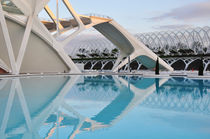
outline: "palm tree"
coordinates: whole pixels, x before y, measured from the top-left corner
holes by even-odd
[[[105,57],[109,57],[110,55],[109,50],[106,48],[105,48],[102,53],[102,56]]]
[[[119,53],[119,49],[115,48],[111,50],[111,56],[113,57],[117,57],[117,56]]]
[[[194,50],[194,54],[198,54],[200,52],[198,51],[202,49],[202,44],[198,41],[194,41],[192,45],[192,49]]]

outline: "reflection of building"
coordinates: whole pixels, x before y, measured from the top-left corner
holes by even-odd
[[[70,96],[66,95],[72,87],[75,83],[78,78],[77,76],[69,78],[67,77],[55,77],[41,78],[39,77],[26,79],[2,80],[0,82],[1,115],[0,116],[1,133],[0,137],[16,137],[21,136],[25,138],[29,138],[36,137],[40,136],[38,131],[44,128],[48,129],[44,136],[47,137],[53,136],[56,132],[55,133],[56,128],[60,128],[68,126],[73,126],[74,128],[70,136],[72,138],[81,131],[85,131],[94,130],[99,128],[103,128],[111,126],[125,115],[145,98],[145,94],[152,93],[155,89],[153,79],[149,83],[147,87],[152,88],[147,91],[149,92],[132,93],[133,86],[129,87],[128,82],[122,79],[122,82],[116,78],[114,81],[112,77],[109,77],[108,81],[115,82],[120,87],[120,91],[115,95],[111,98],[111,102],[101,109],[99,111],[96,115],[90,118],[82,115],[74,108],[67,102],[71,101],[80,100],[81,97],[84,103],[80,104],[81,106],[84,105],[88,98],[85,100],[81,92],[80,95],[72,96],[71,93],[75,94],[75,90],[70,93]],[[85,83],[90,82],[94,83],[95,79],[93,78],[85,81]],[[90,100],[94,102],[104,96],[100,96]],[[109,98],[104,100],[107,101],[111,97],[105,95],[107,91],[103,91],[102,93]],[[106,84],[107,80],[101,80],[101,85]],[[46,126],[51,123],[53,123],[53,125],[47,128]],[[68,99],[64,99],[65,95]],[[77,83],[78,86],[81,83]],[[94,86],[99,88],[100,86]],[[100,78],[96,79],[100,80]],[[110,86],[112,88],[111,83]]]
[[[4,0],[0,6],[0,23],[1,21],[0,38],[1,43],[0,52],[1,52],[0,59],[0,68],[6,72],[14,74],[25,73],[57,72],[67,72],[80,73],[79,69],[67,54],[65,53],[64,48],[74,37],[87,28],[93,27],[107,38],[120,49],[120,55],[114,66],[113,71],[115,71],[128,63],[128,59],[124,59],[130,55],[131,60],[136,58],[138,60],[147,67],[153,69],[155,66],[155,62],[157,59],[157,55],[153,53],[153,52],[131,35],[123,28],[112,19],[105,17],[99,17],[94,15],[86,16],[77,14],[72,7],[68,0],[62,0],[60,3],[64,5],[72,19],[62,19],[55,16],[47,4],[50,0],[30,0],[32,1],[24,0],[20,1],[16,0]],[[52,20],[52,22],[48,21],[40,21],[38,15],[44,8]],[[173,69],[160,58],[159,62],[162,68],[172,71]]]
[[[59,78],[55,77],[42,78],[40,77],[16,79],[10,79],[0,80],[0,112],[0,137],[4,139],[4,138],[8,138],[12,137],[16,138],[20,137],[29,139],[32,138],[39,138],[38,131],[40,127],[50,115],[52,113],[57,110],[62,101],[64,97],[75,83],[78,77],[77,75],[73,77],[63,77]]]
[[[210,85],[209,80],[196,80],[177,78],[171,78],[163,85],[159,88],[159,92],[151,94],[149,97],[142,102],[141,106],[149,107],[150,108],[166,110],[173,111],[190,112],[203,114],[208,115],[210,114]]]
[[[143,78],[134,77],[126,78],[128,77],[106,76],[84,77],[84,81],[78,80],[79,76],[74,76],[70,77],[49,77],[45,78],[35,77],[37,78],[8,79],[0,80],[0,136],[4,138],[13,137],[20,137],[29,139],[33,137],[40,138],[40,136],[43,138],[54,137],[59,134],[59,131],[68,130],[68,134],[62,135],[72,139],[81,132],[86,131],[91,131],[112,126],[131,111],[134,108],[139,105],[145,107],[174,111],[189,112],[195,113],[210,114],[209,104],[210,100],[209,91],[210,88],[208,80],[195,80],[180,78],[163,79]],[[86,92],[80,90],[87,85],[88,85],[93,89]],[[101,88],[100,92],[96,91]],[[72,91],[68,91],[72,88]],[[99,81],[101,82],[96,85]]]

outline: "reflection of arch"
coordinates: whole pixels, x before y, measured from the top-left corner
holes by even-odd
[[[171,66],[176,70],[184,70],[186,66],[183,60],[179,59],[178,61],[174,62]]]
[[[210,114],[210,98],[208,93],[207,93],[210,88],[209,80],[196,79],[180,78],[170,78],[164,85],[163,84],[159,90],[159,93],[154,93],[149,96],[143,103],[142,105],[157,109],[167,109],[167,110],[195,113],[193,112],[198,113],[198,112],[203,114],[208,115]],[[170,97],[173,96],[173,99]]]
[[[130,104],[134,97],[134,94],[130,92],[129,92],[128,88],[123,88],[126,90],[121,91],[121,92],[117,98],[116,98],[106,107],[98,114],[95,117],[91,118],[93,120],[104,124],[108,124],[108,125],[112,123],[117,117],[123,113],[129,104]]]
[[[70,139],[72,139],[78,134],[83,131],[95,131],[93,130],[111,126],[119,120],[131,110],[136,106],[139,104],[152,93],[155,91],[156,87],[155,83],[153,79],[149,79],[148,86],[143,88],[144,84],[139,84],[143,89],[136,88],[132,83],[121,78],[121,79],[117,77],[114,79],[117,85],[119,86],[120,90],[120,94],[109,104],[95,116],[91,118],[86,117],[82,115],[76,111],[68,104],[64,102],[62,106],[63,109],[65,109],[62,116],[63,118],[59,120],[59,125],[72,126],[73,126],[73,130],[69,136]],[[52,134],[54,134],[56,128],[58,128],[55,123],[53,127],[50,130],[47,134],[49,138]],[[168,79],[164,79],[159,82],[160,86]],[[56,118],[57,117],[52,115],[52,117],[51,121],[55,122]],[[73,113],[74,117],[71,117]],[[50,122],[50,118],[48,121]],[[141,81],[144,82],[144,80]]]
[[[190,112],[190,114],[200,112],[203,114],[209,114],[210,110],[209,104],[209,96],[206,92],[206,97],[202,97],[202,93],[198,93],[198,89],[203,90],[204,94],[209,87],[209,80],[193,80],[185,78],[170,78],[167,82],[167,79],[159,79],[147,78],[147,79],[136,76],[135,78],[131,77],[115,77],[114,75],[114,80],[112,76],[99,76],[95,77],[91,76],[92,77],[87,77],[91,83],[91,79],[97,79],[93,81],[98,83],[98,79],[109,79],[113,84],[114,82],[118,85],[119,91],[115,97],[111,98],[110,103],[101,109],[96,115],[91,118],[85,116],[80,114],[79,112],[72,108],[70,103],[67,102],[76,99],[64,100],[63,98],[67,92],[68,92],[72,85],[68,81],[61,89],[62,93],[58,91],[58,96],[49,103],[49,105],[36,114],[35,118],[29,116],[27,120],[31,119],[32,123],[13,130],[14,131],[9,132],[10,137],[15,137],[11,135],[33,135],[38,133],[36,132],[45,129],[44,133],[44,137],[55,137],[60,131],[62,132],[68,130],[67,135],[73,129],[72,133],[68,137],[72,139],[78,134],[83,131],[91,131],[112,126],[122,118],[129,112],[134,108],[140,104],[149,108],[153,107],[154,108],[164,110],[166,109],[171,111],[180,112]],[[28,132],[27,127],[28,125],[32,125],[31,128],[33,132]],[[1,89],[2,81],[5,81],[0,79],[0,91]],[[183,92],[183,85],[188,91],[187,93],[185,89]],[[81,105],[81,96],[78,100]],[[180,97],[183,93],[184,97]],[[75,90],[71,92],[74,92],[78,93]],[[73,103],[78,105],[78,102]],[[42,97],[44,95],[40,93]],[[33,125],[37,125],[34,128]],[[28,105],[22,105],[25,106],[30,106]],[[25,99],[27,96],[25,94]],[[191,91],[192,88],[193,94]],[[78,108],[77,106],[74,108]]]

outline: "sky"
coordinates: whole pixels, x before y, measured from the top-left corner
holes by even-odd
[[[111,17],[129,31],[129,32],[134,33],[150,32],[157,31],[179,29],[195,27],[202,27],[210,25],[210,0],[69,0],[72,5],[78,14],[85,14],[94,13],[102,15],[106,15]],[[70,17],[69,13],[65,7],[61,3],[59,11],[63,18]],[[51,0],[49,5],[55,13],[55,4],[56,0]]]

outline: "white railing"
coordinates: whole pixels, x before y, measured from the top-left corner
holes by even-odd
[[[90,13],[88,14],[84,14],[82,15],[91,16],[102,17],[103,18],[112,19],[110,16],[104,15],[94,13]]]

